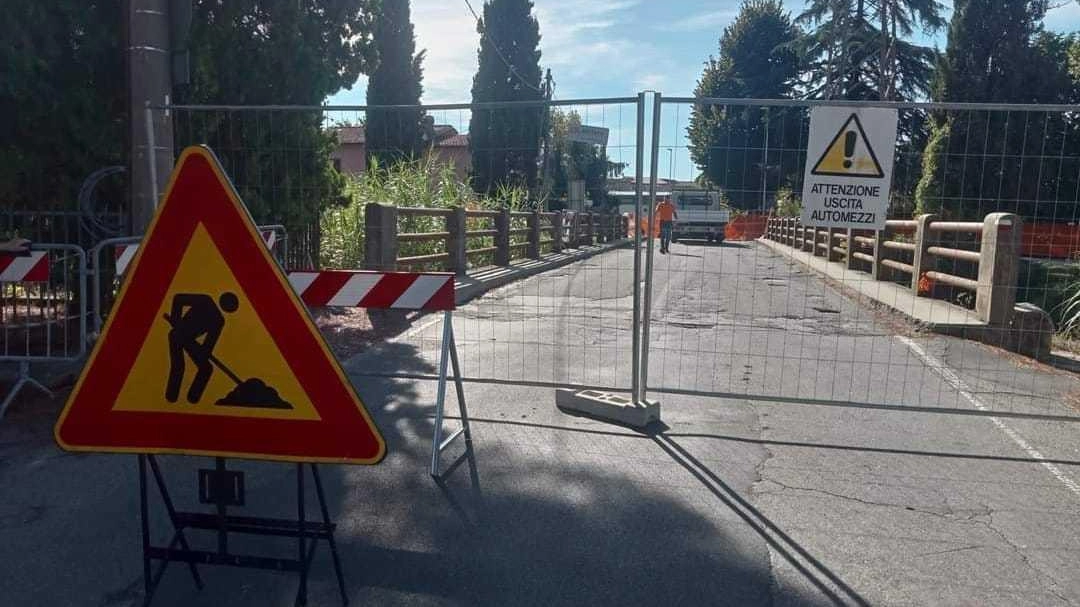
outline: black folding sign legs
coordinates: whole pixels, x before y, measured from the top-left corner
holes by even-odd
[[[473,448],[461,374],[452,323],[452,312],[445,311],[443,321],[442,345],[439,363],[439,371],[432,446],[432,457],[430,471],[431,476],[436,479],[442,478],[440,467],[441,454],[459,437],[463,437],[465,441],[465,452],[447,468],[447,475],[461,463],[462,459],[470,456]],[[452,364],[457,398],[460,414],[461,427],[443,439],[442,431],[448,374],[448,361]]]
[[[141,527],[143,551],[144,607],[149,605],[169,563],[174,561],[186,563],[198,589],[204,588],[196,565],[203,564],[298,572],[299,584],[295,605],[306,605],[308,573],[318,539],[326,540],[329,545],[342,605],[349,604],[342,567],[334,537],[335,524],[331,523],[319,470],[315,464],[296,464],[297,514],[296,520],[228,515],[228,506],[243,505],[243,473],[225,470],[225,458],[216,458],[214,470],[199,470],[199,500],[215,505],[215,513],[180,512],[175,509],[159,466],[153,455],[139,455],[138,460],[139,467]],[[229,550],[229,533],[252,535],[296,538],[297,552],[295,559],[236,554]],[[156,546],[151,543],[147,470],[148,464],[173,528],[172,538],[167,546]],[[310,466],[320,509],[321,522],[307,520],[304,466]],[[217,551],[195,550],[188,544],[185,530],[216,531]],[[160,562],[156,570],[151,567],[155,560]]]

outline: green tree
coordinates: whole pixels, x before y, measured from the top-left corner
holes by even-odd
[[[545,96],[541,83],[539,24],[532,13],[532,0],[492,0],[483,5],[483,18],[477,23],[480,36],[479,63],[472,87],[472,103],[542,100]],[[537,106],[511,109],[481,109],[472,111],[469,130],[472,159],[472,185],[477,192],[490,192],[502,185],[524,186],[530,190],[536,190],[541,139],[547,126],[547,108]]]
[[[916,212],[932,212],[955,218],[976,219],[994,210],[1013,211],[1030,218],[1075,219],[1076,156],[1080,155],[1080,138],[1074,118],[1059,112],[983,111],[934,112],[931,136],[923,154],[922,175],[916,194]],[[940,60],[932,91],[935,102],[1070,103],[1076,102],[1076,86],[1070,72],[1070,57],[1077,55],[1075,39],[1045,32],[1041,29],[1047,3],[1028,0],[957,0],[951,22],[946,52]]]
[[[374,0],[249,0],[196,0],[190,42],[193,82],[176,93],[182,103],[319,105],[330,94],[350,85],[372,65],[374,56],[372,40]],[[319,112],[233,112],[179,111],[175,120],[177,146],[205,142],[215,149],[256,220],[282,222],[291,229],[304,229],[316,223],[323,208],[343,200],[344,178],[333,170],[329,157],[335,146],[334,136],[324,128],[323,117]]]
[[[122,18],[119,2],[88,0],[54,0],[50,2],[14,2],[5,4],[5,18],[0,21],[0,63],[5,70],[0,78],[0,210],[73,210],[82,181],[97,168],[126,164],[126,91],[122,45],[117,31]],[[106,195],[114,199],[122,198],[124,190],[120,179],[110,179],[108,184],[114,186]],[[25,225],[0,225],[0,231],[19,230],[33,237],[35,226]]]
[[[378,54],[378,64],[370,76],[366,94],[368,106],[403,105],[413,106],[419,105],[422,92],[422,63],[425,51],[415,52],[415,38],[410,17],[409,0],[381,0],[381,11],[375,20],[373,40]],[[419,109],[397,109],[393,110],[368,110],[366,117],[366,147],[369,158],[377,157],[385,167],[396,160],[420,157],[427,143],[424,130],[424,112]]]
[[[727,105],[695,105],[692,109],[687,130],[691,157],[707,182],[723,190],[733,206],[743,209],[760,208],[765,191],[775,191],[779,184],[787,182],[801,166],[786,150],[797,148],[801,112],[793,109]],[[799,38],[800,33],[778,0],[747,0],[732,24],[725,29],[719,43],[719,56],[708,59],[694,93],[699,97],[750,98],[791,98],[799,66],[792,44]]]
[[[940,16],[943,6],[935,0],[810,0],[809,5],[796,21],[814,27],[803,39],[800,46],[806,59],[807,93],[810,98],[895,100],[916,98],[925,94],[932,75],[936,52],[930,48],[916,45],[906,41],[918,30],[929,35],[944,27],[946,21]]]

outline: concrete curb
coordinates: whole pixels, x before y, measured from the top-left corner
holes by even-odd
[[[590,258],[601,253],[628,246],[632,243],[627,238],[619,241],[546,254],[539,259],[514,262],[509,266],[489,266],[479,269],[473,273],[458,277],[455,282],[456,303],[460,306],[498,287],[554,269]]]

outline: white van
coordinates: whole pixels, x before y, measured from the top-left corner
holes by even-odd
[[[673,227],[673,240],[686,239],[700,239],[712,242],[723,242],[726,224],[730,221],[730,208],[722,203],[719,192],[699,190],[674,190],[671,196],[672,203],[676,207],[678,216]]]

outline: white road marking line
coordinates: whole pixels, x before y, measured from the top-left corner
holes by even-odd
[[[927,365],[941,377],[978,410],[986,412],[992,411],[984,403],[973,394],[965,382],[950,368],[911,339],[904,336],[897,336],[898,340],[903,343]],[[1054,463],[1046,461],[1044,456],[1027,442],[1023,437],[998,417],[990,416],[990,420],[997,427],[1026,453],[1033,460],[1038,462],[1053,476],[1069,490],[1080,497],[1080,485],[1066,474]]]

